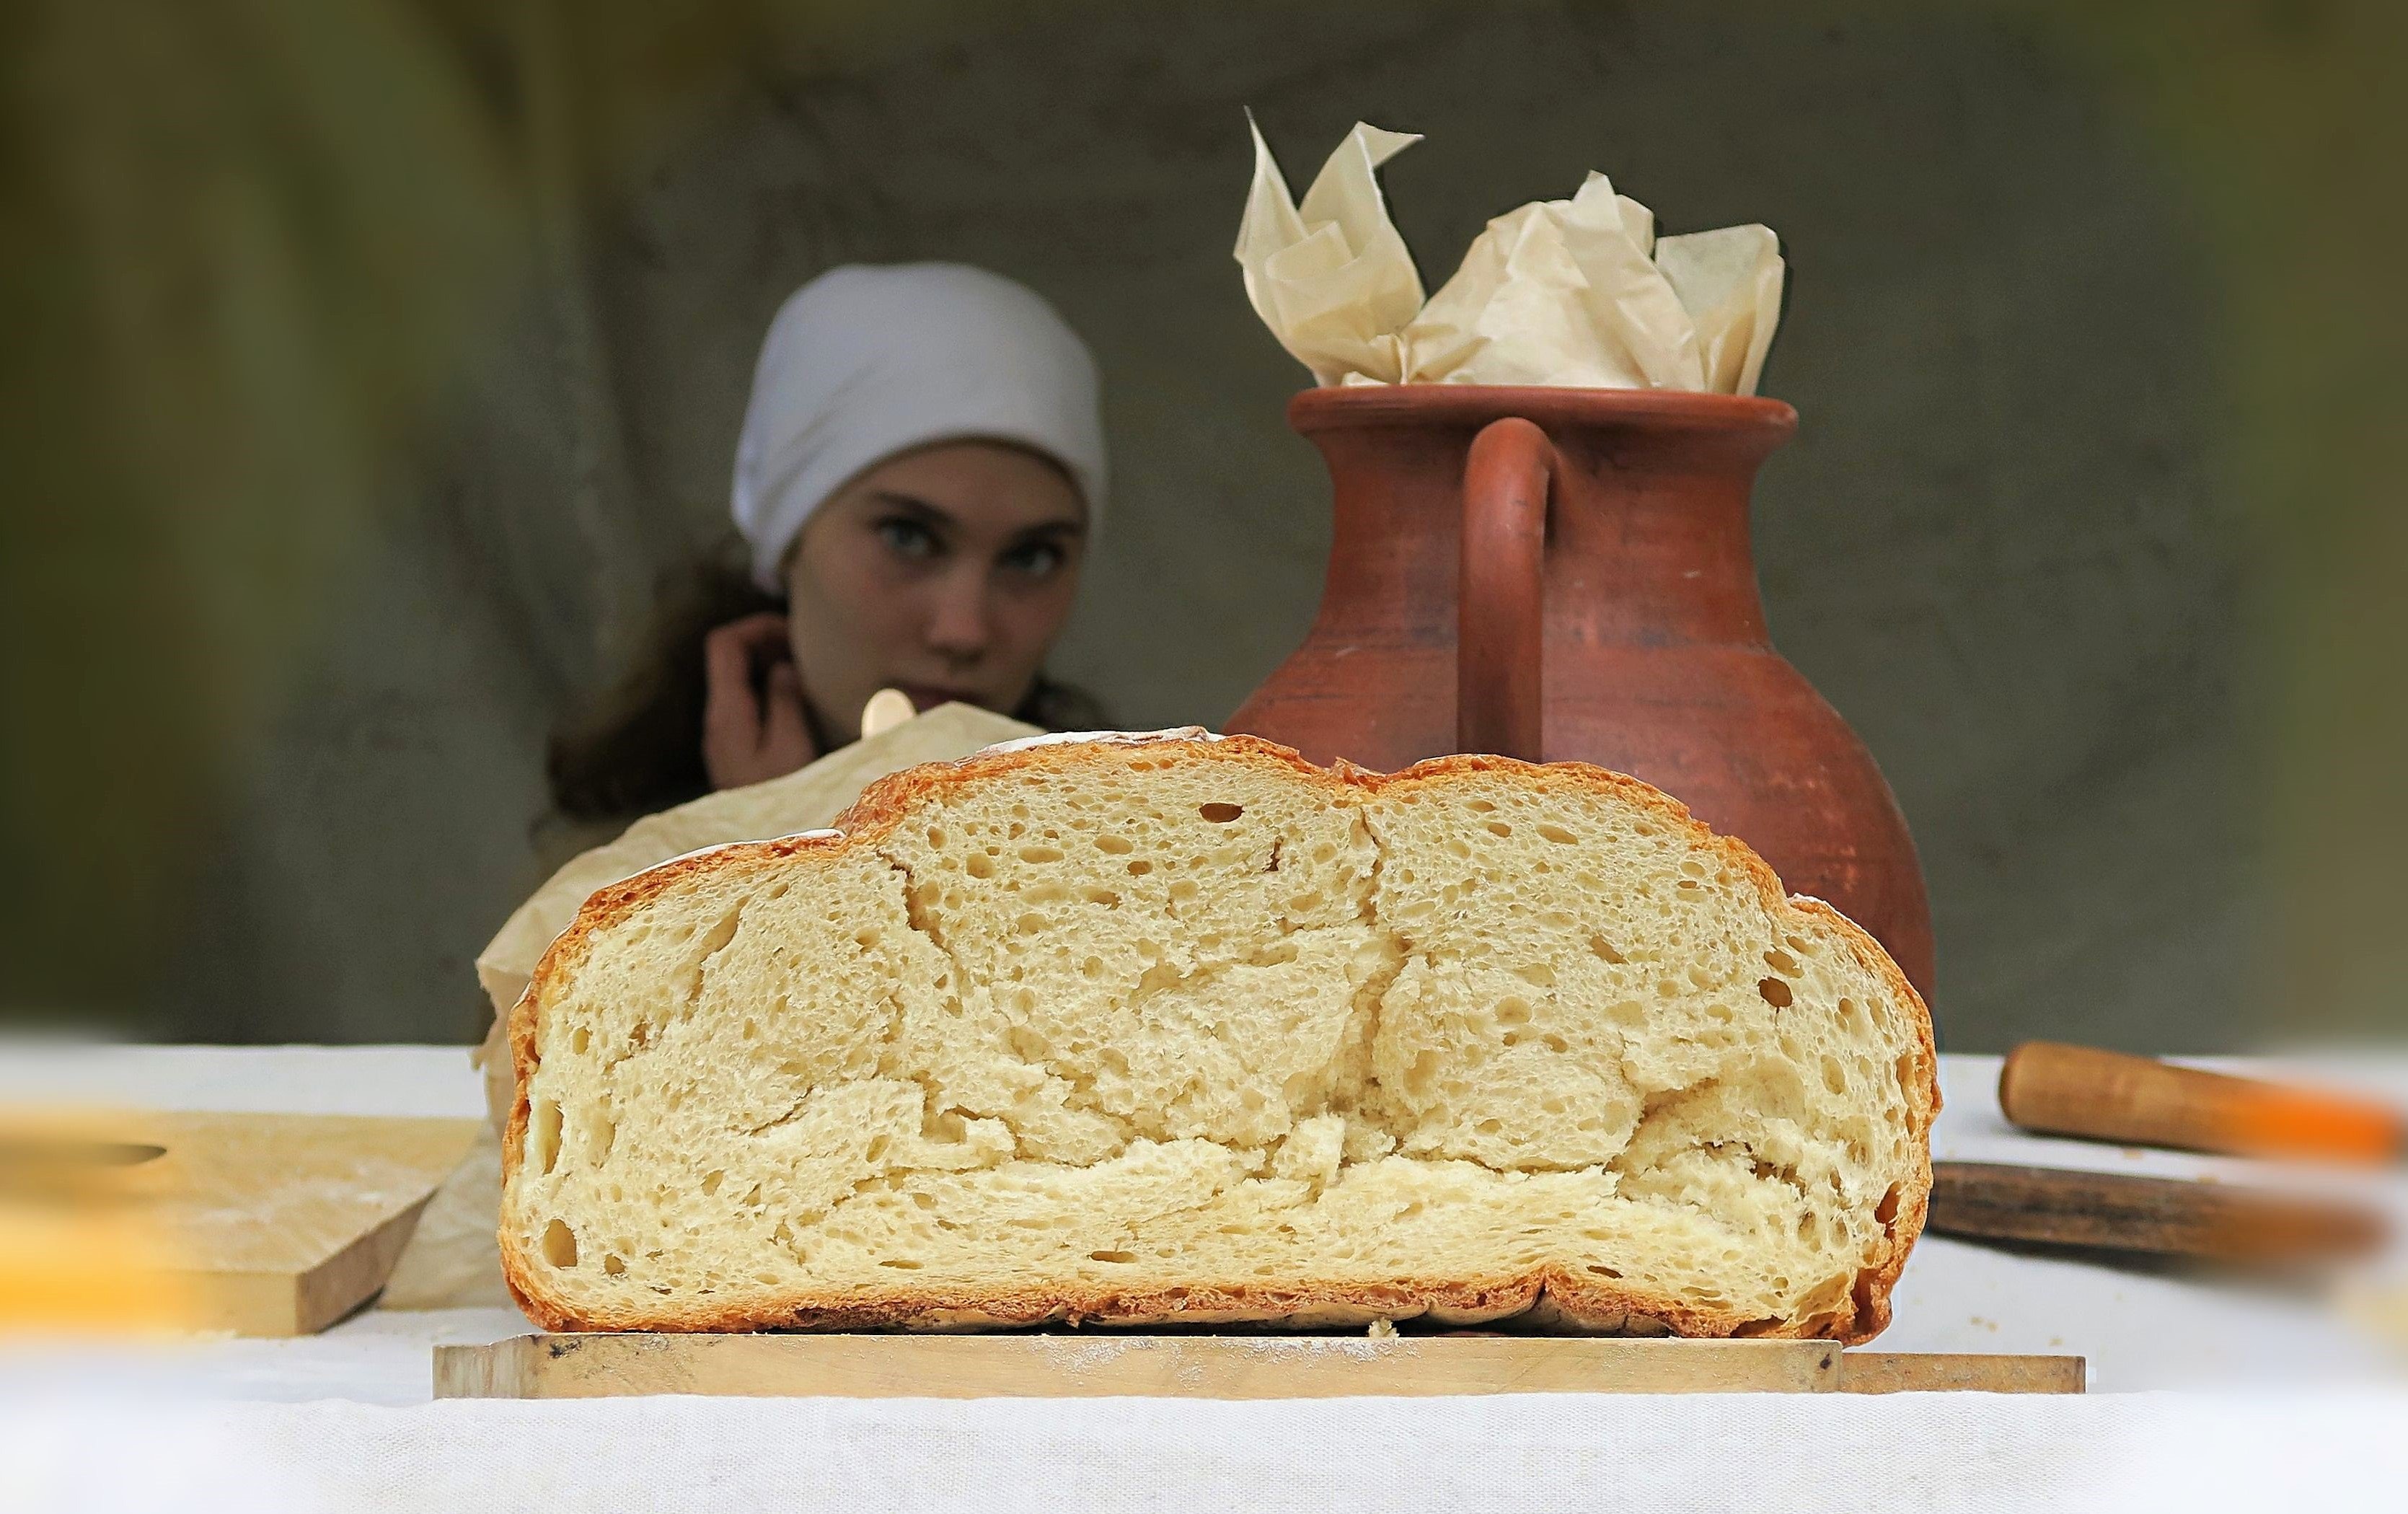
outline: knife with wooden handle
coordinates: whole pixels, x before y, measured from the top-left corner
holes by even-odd
[[[2380,1216],[2346,1204],[2214,1183],[1978,1162],[1935,1161],[1927,1231],[1952,1236],[2119,1250],[2265,1265],[2312,1264],[2357,1258],[2380,1248],[2386,1234]]]
[[[2057,1043],[2028,1042],[2014,1047],[2001,1068],[1999,1101],[2009,1121],[2030,1131],[2124,1143],[2256,1157],[2308,1159],[2374,1164],[2395,1161],[2408,1149],[2408,1123],[2398,1111],[2369,1100],[2172,1065],[2141,1057]]]

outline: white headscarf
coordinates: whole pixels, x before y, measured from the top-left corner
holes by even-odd
[[[734,521],[750,546],[753,579],[767,592],[781,593],[780,564],[807,520],[830,496],[863,470],[905,450],[939,441],[985,439],[1019,443],[1060,462],[1083,497],[1092,531],[1105,500],[1106,469],[1095,365],[1084,344],[1045,300],[1018,282],[966,265],[841,266],[818,277],[788,299],[772,323],[758,362],[737,454],[731,502]]]

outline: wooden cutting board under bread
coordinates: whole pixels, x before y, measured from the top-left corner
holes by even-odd
[[[1541,1392],[1972,1391],[2080,1394],[2086,1375],[2083,1357],[1843,1351],[1833,1342],[1443,1335],[1082,1334],[562,1334],[521,1336],[489,1345],[435,1348],[435,1397],[562,1399],[665,1394],[937,1398],[1136,1396],[1230,1399],[1464,1395]]]
[[[429,1197],[468,1151],[480,1120],[229,1113],[117,1113],[19,1122],[0,1135],[0,1196],[22,1244],[0,1271],[26,1315],[86,1326],[163,1326],[251,1336],[288,1336],[314,1333],[353,1312],[382,1288]]]

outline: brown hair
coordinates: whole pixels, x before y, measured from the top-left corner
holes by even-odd
[[[707,691],[704,643],[710,630],[752,613],[785,609],[783,598],[763,591],[752,582],[732,541],[693,564],[664,578],[651,626],[637,661],[602,696],[561,723],[549,743],[546,772],[558,814],[578,820],[632,818],[702,796],[711,789],[702,756],[701,736]],[[1083,690],[1040,676],[1012,716],[1048,730],[1104,728],[1110,724],[1098,701]],[[830,745],[816,728],[813,735],[824,753]]]

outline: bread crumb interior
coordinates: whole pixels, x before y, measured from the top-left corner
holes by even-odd
[[[1847,1316],[1854,1282],[1890,1255],[1899,1194],[1920,1172],[1917,1092],[1929,1087],[1917,1009],[1857,959],[1833,923],[1780,901],[1698,830],[1621,791],[1549,768],[1350,785],[1270,757],[1162,743],[997,771],[922,795],[882,839],[691,872],[591,937],[567,971],[538,978],[537,1062],[503,1228],[552,1293],[604,1314],[690,1305],[1047,1294],[1063,1287],[1194,1295],[1205,1319],[1221,1290],[1544,1276],[1596,1280],[1796,1334]],[[1412,1310],[1320,1305],[1292,1321],[1339,1323]],[[1581,1325],[1652,1333],[1664,1322],[1637,1312]]]

